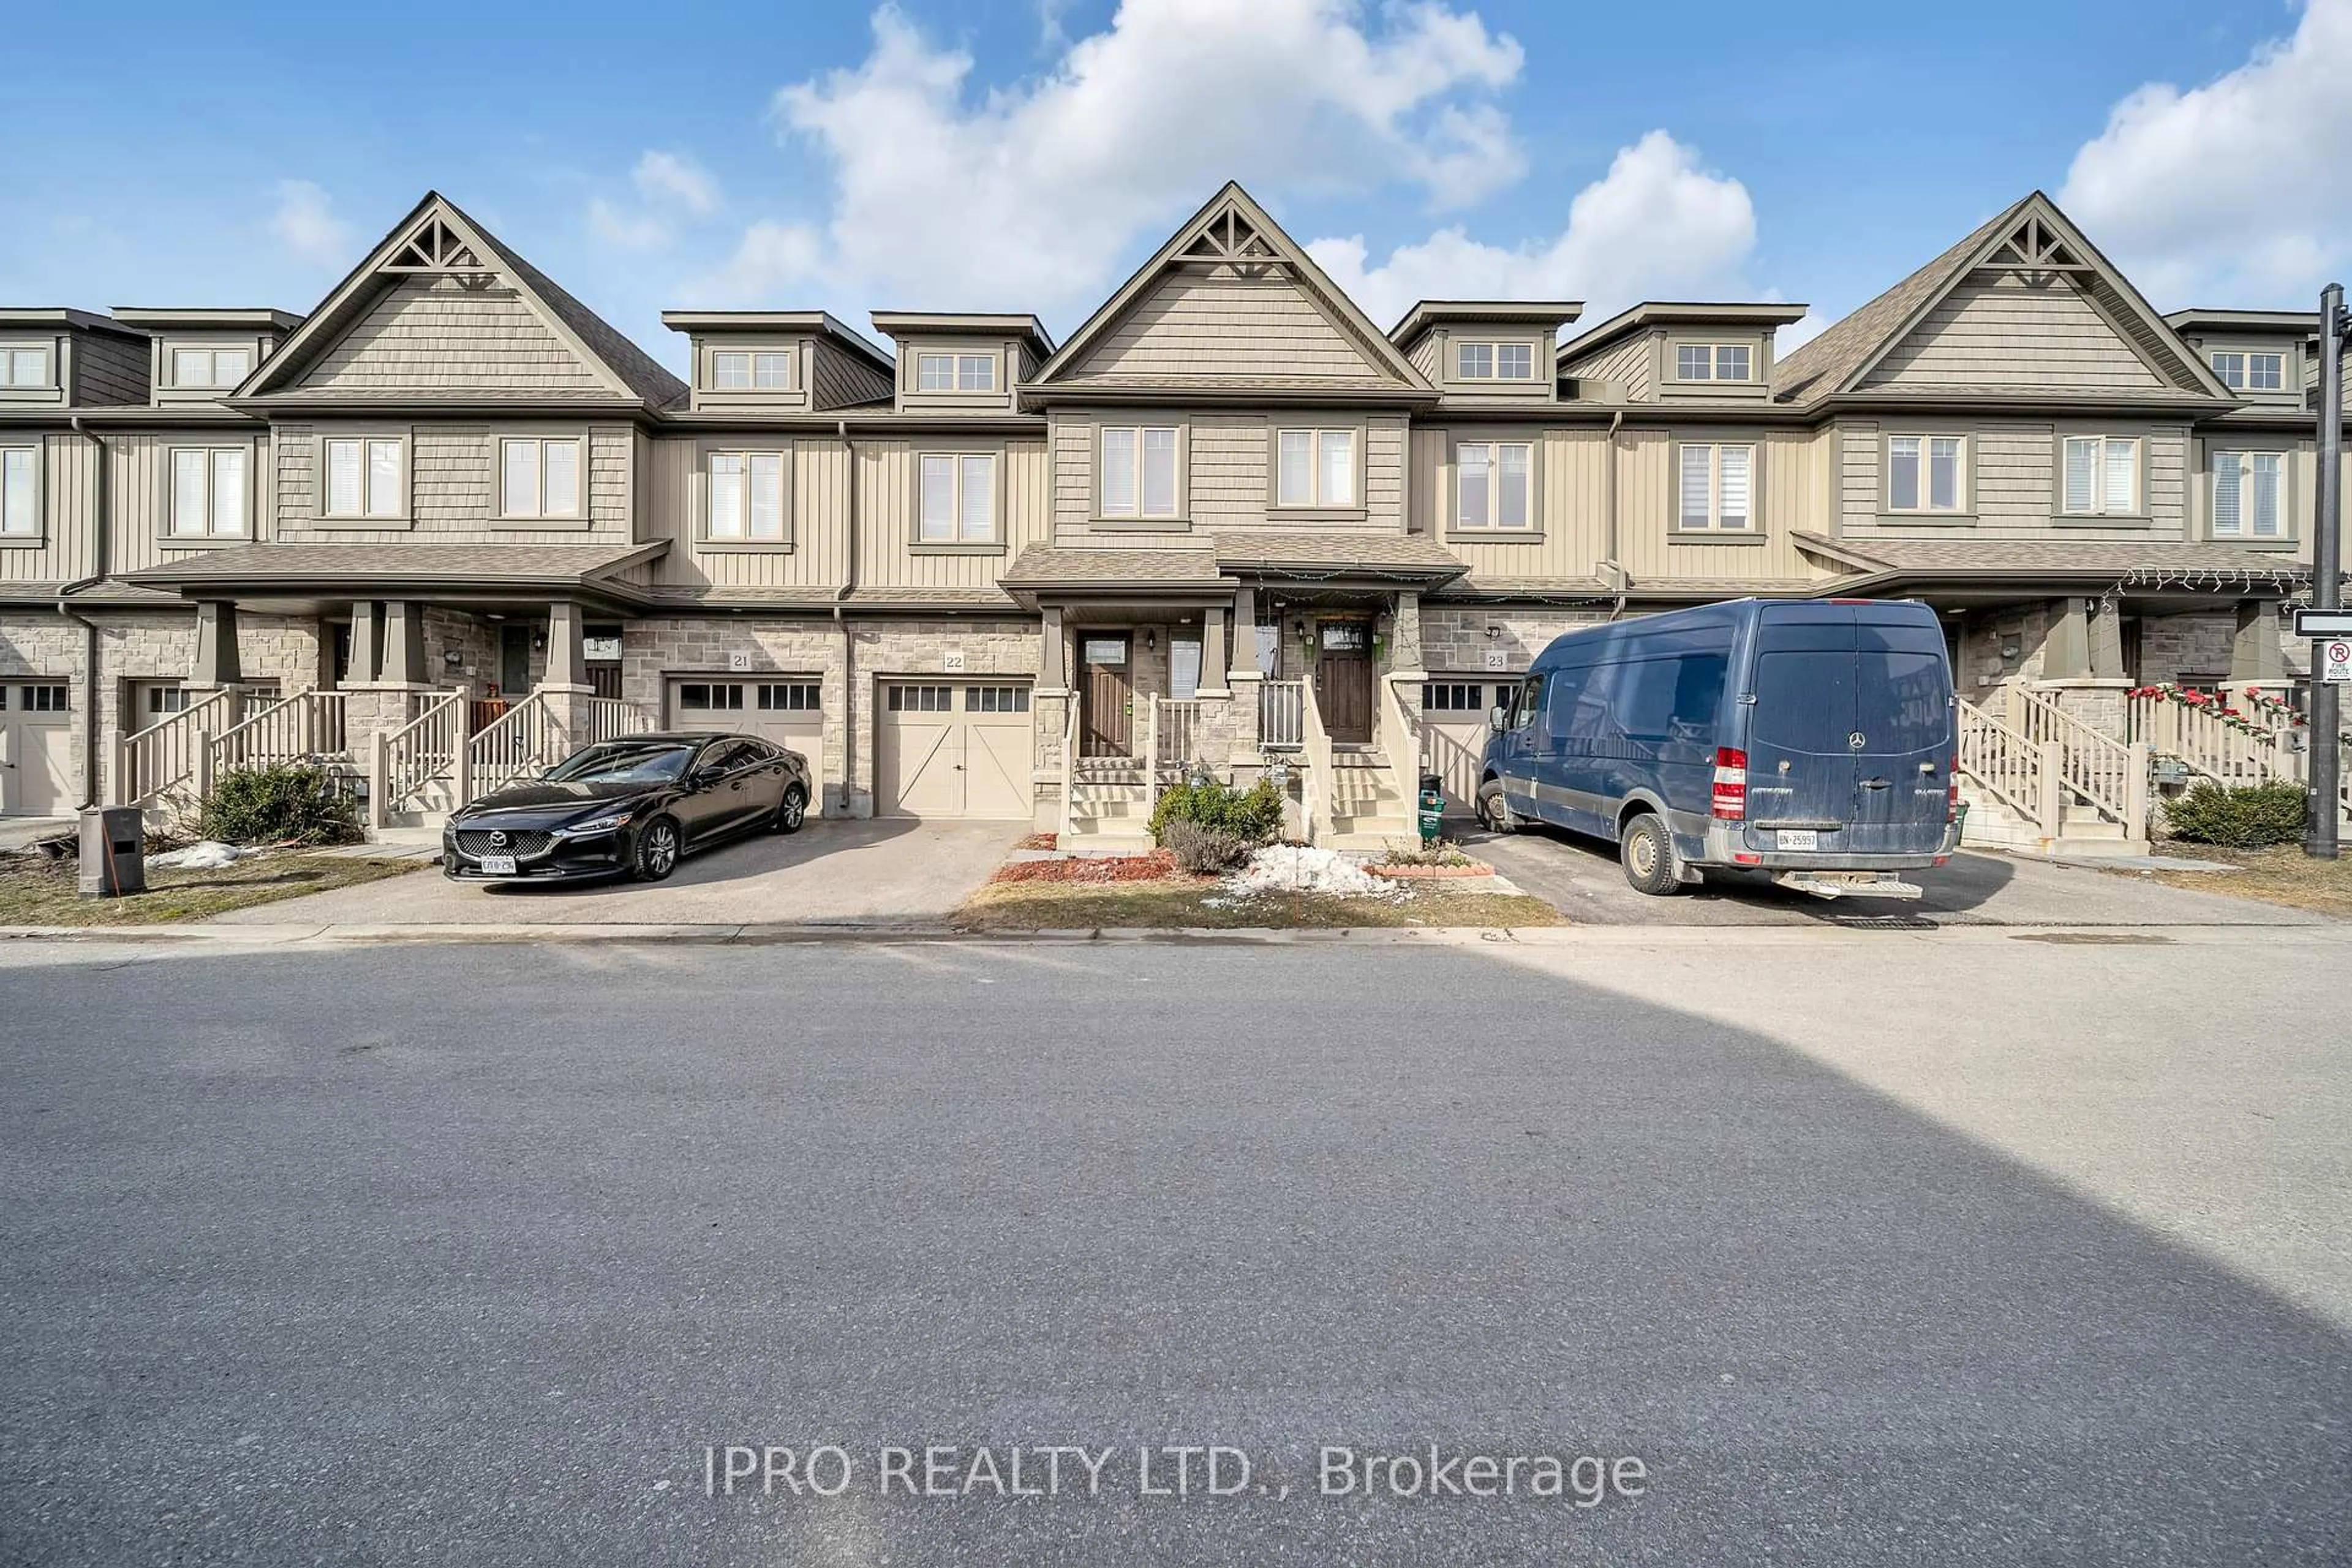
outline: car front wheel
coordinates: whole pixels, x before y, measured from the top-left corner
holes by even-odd
[[[783,794],[774,821],[774,828],[778,833],[790,834],[798,832],[805,821],[807,800],[805,793],[797,784],[788,786]]]
[[[630,869],[633,879],[642,881],[658,881],[667,878],[676,868],[681,854],[681,843],[677,825],[664,816],[650,823],[637,835],[633,850]]]
[[[1477,814],[1482,823],[1490,830],[1498,834],[1509,834],[1518,831],[1520,824],[1505,797],[1502,785],[1495,782],[1482,790],[1476,799]]]
[[[1621,843],[1621,859],[1629,885],[1647,896],[1666,896],[1678,892],[1682,885],[1669,832],[1664,821],[1655,814],[1643,813],[1627,824]]]

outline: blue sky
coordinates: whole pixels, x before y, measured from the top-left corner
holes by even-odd
[[[0,301],[46,305],[268,304],[306,310],[425,188],[439,188],[665,360],[682,358],[655,317],[667,306],[828,307],[861,326],[869,308],[1033,309],[1065,333],[1225,176],[1240,177],[1385,322],[1419,292],[1585,298],[1597,315],[1645,296],[1803,300],[1833,320],[2032,187],[2051,190],[2165,310],[2188,303],[2309,308],[2317,284],[2352,261],[2352,203],[2308,188],[2352,134],[2352,0],[2075,0],[1943,8],[1872,5],[1354,5],[1343,0],[991,0],[963,5],[468,5],[456,14],[309,5],[110,5],[102,34],[83,7],[29,7],[12,19],[16,58],[79,64],[21,76],[0,187]]]

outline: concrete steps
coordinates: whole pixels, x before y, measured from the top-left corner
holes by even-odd
[[[1964,777],[1960,795],[1968,808],[1962,840],[1963,847],[1998,849],[2011,853],[2047,857],[2090,858],[2144,855],[2148,852],[2148,840],[2130,836],[2125,825],[2109,818],[2093,807],[2078,804],[2065,811],[2057,834],[2053,836],[2019,817],[1996,798]]]

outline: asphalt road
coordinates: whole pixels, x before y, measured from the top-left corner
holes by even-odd
[[[2190,933],[2084,948],[1983,932],[1599,932],[1564,948],[1051,944],[0,950],[0,1561],[28,1563],[2323,1563],[2352,1556],[2352,1268],[2344,1242],[2347,1052],[2277,1020],[2351,953],[2331,929]],[[1459,1455],[1638,1458],[1638,1497],[1319,1497],[1321,1445]],[[1091,1498],[1069,1459],[1052,1497],[881,1495],[886,1447],[958,1447],[930,1484],[966,1485],[974,1445],[1028,1447],[1032,1489],[1046,1446],[1115,1449]],[[709,1445],[842,1446],[851,1482],[837,1497],[706,1495]],[[1138,1444],[1239,1447],[1255,1466],[1240,1496],[1139,1497]]]

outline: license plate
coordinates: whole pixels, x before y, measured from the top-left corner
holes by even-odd
[[[513,856],[486,855],[480,858],[479,866],[482,872],[487,875],[510,876],[517,874],[517,862]]]
[[[1812,851],[1818,849],[1818,831],[1811,829],[1782,829],[1776,832],[1775,847],[1781,850]]]

